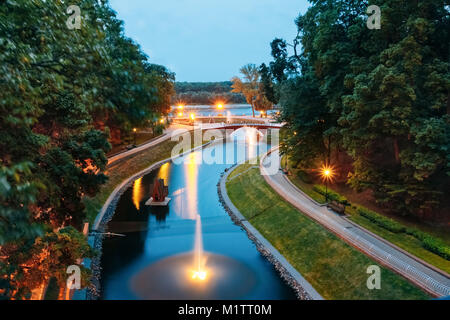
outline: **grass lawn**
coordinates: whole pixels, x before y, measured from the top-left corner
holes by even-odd
[[[259,174],[259,170],[255,168],[232,180],[227,182],[227,190],[231,200],[252,225],[269,241],[274,245],[277,249],[313,286],[325,299],[429,299],[428,295],[399,275],[387,269],[380,266],[382,271],[381,282],[381,290],[368,290],[366,284],[369,275],[366,272],[367,268],[375,262],[340,239],[312,220],[285,201],[269,186]],[[242,173],[252,165],[244,165],[239,169]]]
[[[348,194],[336,191],[333,187],[329,187],[330,191],[347,197],[352,204],[346,211],[352,221],[394,244],[406,251],[434,266],[450,274],[450,261],[428,250],[423,247],[421,241],[412,236],[405,233],[395,233],[381,227],[359,214],[357,209],[363,207],[358,202],[354,202],[355,199],[351,199]],[[315,200],[321,203],[325,201],[324,196],[313,190],[314,184],[305,183],[298,175],[298,170],[290,168],[292,174],[289,178],[291,182]],[[450,244],[450,236],[448,232],[444,232],[437,228],[433,229],[416,223],[403,221],[392,216],[388,217],[408,227],[416,228],[433,236],[440,239],[449,246]],[[371,209],[376,209],[372,204]],[[380,211],[376,212],[383,215]]]
[[[123,181],[131,176],[155,163],[170,157],[173,148],[177,143],[170,140],[167,140],[153,147],[147,149],[134,155],[129,158],[109,167],[106,173],[109,179],[101,188],[100,192],[94,198],[86,197],[84,199],[84,203],[86,207],[87,219],[91,226],[97,215],[113,190]],[[193,144],[192,147],[196,147]]]

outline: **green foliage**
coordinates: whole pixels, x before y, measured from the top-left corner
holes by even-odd
[[[106,154],[111,148],[107,138],[120,139],[120,133],[168,112],[175,78],[165,67],[151,64],[138,45],[124,35],[123,22],[118,19],[107,1],[75,0],[70,3],[80,7],[82,15],[81,30],[68,30],[66,23],[69,16],[66,12],[68,5],[58,0],[34,0],[30,1],[3,1],[0,7],[0,135],[0,247],[0,295],[18,299],[28,297],[31,290],[54,276],[61,284],[66,277],[65,268],[92,254],[85,238],[81,233],[86,214],[83,197],[96,195],[107,179],[105,173],[107,161]],[[88,270],[82,271],[87,284]]]
[[[446,245],[441,241],[430,236],[423,238],[422,243],[423,247],[428,250],[450,261],[450,247]]]
[[[300,179],[304,182],[308,184],[311,184],[313,182],[311,178],[305,171],[301,170],[299,170],[297,174]]]
[[[32,164],[28,162],[24,162],[11,166],[13,167],[0,166],[0,250],[2,245],[22,239],[33,239],[41,233],[39,225],[31,221],[27,207],[30,204],[36,201],[36,195],[39,189],[44,187],[30,180]]]
[[[407,229],[402,225],[391,219],[382,216],[372,211],[363,208],[359,208],[358,211],[359,214],[369,220],[381,227],[395,233],[404,233]]]
[[[317,168],[323,162],[334,162],[346,170],[341,176],[349,176],[349,184],[357,190],[371,189],[379,204],[398,214],[430,215],[436,210],[447,216],[449,211],[440,207],[450,205],[444,194],[450,189],[450,47],[450,19],[445,1],[418,1],[382,0],[376,3],[382,10],[381,30],[369,30],[366,26],[367,1],[338,1],[318,0],[313,2],[308,11],[296,20],[298,35],[293,44],[296,53],[289,58],[286,41],[276,38],[272,43],[272,53],[274,60],[271,64],[271,73],[276,82],[276,90],[282,110],[281,119],[286,121],[289,133],[283,141],[282,150],[303,166]],[[297,46],[301,44],[301,52],[297,52]]]
[[[245,97],[241,94],[232,92],[232,81],[227,81],[225,82],[179,82],[175,83],[175,88],[176,94],[172,98],[172,104],[180,103],[192,105],[208,105],[217,103],[219,101],[230,104],[242,104],[246,103]]]
[[[335,201],[341,204],[345,205],[349,205],[348,199],[335,192],[330,190],[328,190],[328,199],[332,201]],[[314,185],[313,190],[318,193],[324,196],[326,196],[327,192],[326,187],[325,187],[321,185]]]
[[[253,117],[255,116],[255,109],[258,110],[263,111],[271,109],[273,105],[268,99],[265,93],[266,88],[264,82],[261,81],[261,70],[267,70],[265,69],[257,68],[257,66],[253,64],[247,64],[240,69],[240,73],[242,74],[242,79],[238,77],[233,77],[232,79],[233,85],[232,83],[233,92],[242,94],[245,98],[247,102],[252,107]],[[266,72],[265,77],[269,74]]]

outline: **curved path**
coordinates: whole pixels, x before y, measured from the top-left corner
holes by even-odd
[[[330,210],[325,206],[321,206],[316,203],[290,182],[280,169],[276,174],[272,175],[268,173],[267,168],[272,161],[276,161],[279,166],[280,160],[278,148],[274,148],[262,157],[260,164],[261,173],[268,184],[286,200],[298,209],[316,221],[348,243],[374,259],[381,264],[402,275],[418,286],[436,297],[446,296],[450,296],[450,278],[445,272],[436,270],[435,268],[366,230],[350,222],[346,218],[342,217]]]

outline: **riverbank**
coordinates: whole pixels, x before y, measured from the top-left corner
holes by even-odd
[[[381,272],[382,286],[380,290],[369,290],[366,285],[367,279],[367,267],[376,264],[373,260],[349,245],[285,201],[267,184],[256,167],[246,171],[252,165],[246,165],[239,170],[243,173],[226,182],[226,187],[230,199],[243,215],[304,277],[325,299],[361,299],[376,300],[385,299],[389,300],[428,299],[428,295],[399,275],[380,265]]]
[[[226,211],[230,216],[235,224],[241,226],[246,232],[250,240],[254,243],[258,250],[274,267],[279,273],[281,277],[296,293],[299,300],[323,300],[323,298],[303,277],[262,235],[258,230],[251,225],[233,204],[228,196],[226,188],[226,182],[230,176],[236,177],[247,172],[241,170],[242,166],[235,166],[223,174],[218,184],[218,192],[220,201]],[[248,171],[255,167],[251,167],[247,169]]]
[[[137,179],[160,167],[164,164],[172,160],[171,155],[172,149],[178,142],[169,140],[136,154],[129,158],[109,168],[107,172],[109,179],[95,198],[87,199],[87,202],[90,206],[88,211],[90,214],[88,216],[94,235],[90,237],[90,244],[98,254],[91,260],[90,267],[92,272],[91,285],[88,290],[86,300],[93,300],[98,298],[100,291],[100,285],[101,267],[100,263],[102,248],[102,243],[104,236],[102,233],[113,216],[117,203],[121,196],[133,183]],[[192,149],[183,154],[183,155],[209,144],[209,142],[199,146],[193,144]]]

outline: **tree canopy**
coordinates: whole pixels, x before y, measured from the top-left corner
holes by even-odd
[[[95,195],[107,178],[105,171],[107,160],[105,153],[110,150],[109,135],[130,131],[133,126],[142,126],[156,116],[166,113],[170,107],[170,98],[173,92],[174,74],[162,66],[151,64],[138,45],[124,35],[123,22],[118,19],[107,1],[79,0],[70,3],[79,6],[81,13],[81,29],[69,29],[66,23],[70,16],[66,11],[68,5],[58,0],[9,1],[1,1],[0,12],[0,154],[0,294],[7,298],[25,298],[41,282],[54,277],[62,283],[66,268],[80,259],[93,255],[81,231],[86,218],[82,197]],[[49,268],[43,267],[44,260]]]
[[[297,35],[292,45],[281,39],[275,39],[272,44],[272,53],[274,60],[270,65],[272,78],[282,111],[282,120],[286,121],[291,132],[284,145],[301,166],[308,168],[317,167],[320,162],[330,162],[338,168],[342,177],[349,177],[348,183],[357,190],[371,189],[379,203],[396,213],[417,215],[422,217],[434,214],[448,215],[449,202],[446,195],[450,189],[450,66],[450,16],[448,4],[444,0],[420,1],[383,0],[374,3],[367,1],[346,1],[313,0],[310,9],[296,19]],[[381,7],[381,29],[368,29],[366,10],[371,3]],[[294,56],[288,56],[288,45],[296,48]]]
[[[249,64],[241,67],[240,72],[242,75],[242,79],[238,77],[233,77],[232,82],[233,92],[242,94],[245,98],[248,104],[250,104],[252,108],[253,118],[255,115],[255,109],[263,111],[271,109],[273,105],[269,99],[269,91],[265,91],[270,87],[265,87],[268,85],[269,75],[267,68],[264,64],[259,68],[253,64]],[[261,73],[264,77],[264,83],[261,79]]]

